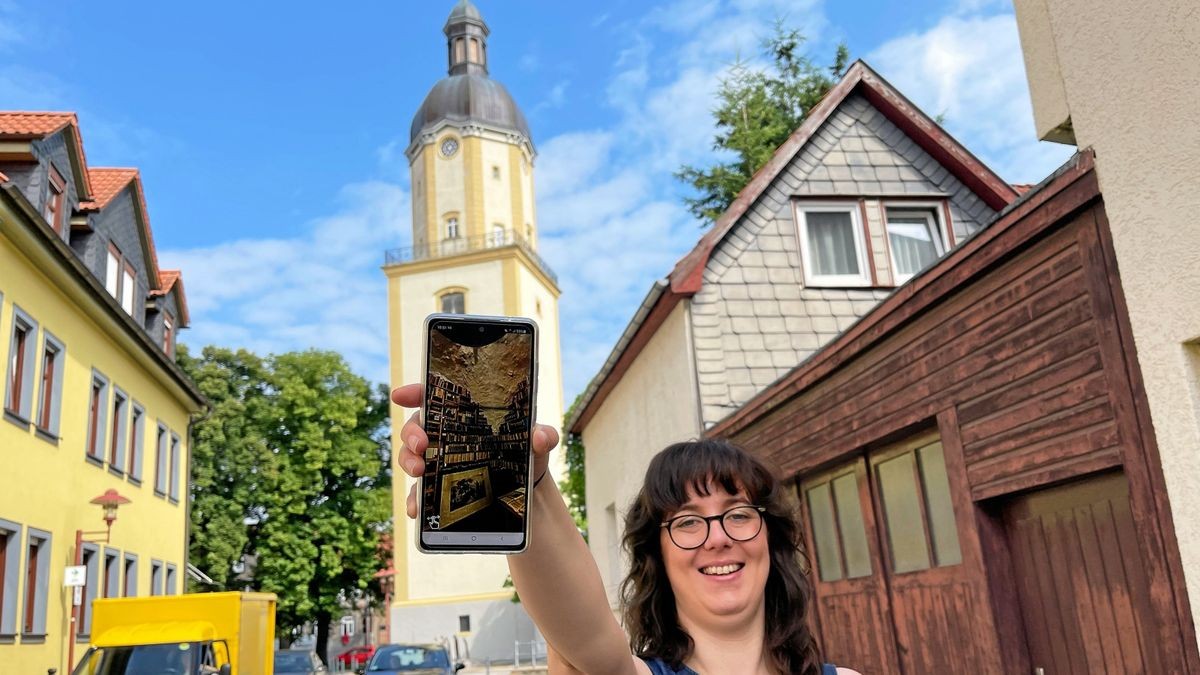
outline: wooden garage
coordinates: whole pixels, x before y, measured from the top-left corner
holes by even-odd
[[[997,220],[907,284],[833,342],[709,431],[709,435],[727,437],[770,461],[795,482],[805,522],[816,590],[816,622],[827,659],[870,673],[1030,673],[1059,674],[1200,672],[1177,546],[1092,157],[1085,151],[998,216]]]

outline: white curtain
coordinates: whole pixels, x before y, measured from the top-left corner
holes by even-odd
[[[918,216],[909,217],[889,217],[888,224],[889,241],[896,266],[895,274],[905,277],[915,275],[937,259],[938,253],[928,219]]]
[[[849,212],[805,212],[808,242],[811,254],[812,273],[819,276],[834,275],[856,275],[860,273],[853,230],[853,222]]]

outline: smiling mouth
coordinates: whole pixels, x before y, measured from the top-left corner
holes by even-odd
[[[735,563],[717,566],[709,566],[701,568],[700,572],[705,575],[712,576],[725,576],[738,571],[744,567],[744,563]]]

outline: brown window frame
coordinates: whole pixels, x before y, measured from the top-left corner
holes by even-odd
[[[49,193],[43,214],[47,221],[55,232],[61,235],[63,230],[62,223],[62,212],[65,201],[66,181],[54,166],[50,166],[48,186]]]
[[[2,619],[4,610],[4,602],[5,586],[7,567],[7,550],[10,533],[7,531],[0,531],[0,619]]]
[[[44,430],[48,430],[51,424],[54,387],[55,368],[59,351],[51,343],[46,343],[43,348],[42,371],[41,383],[42,387],[42,396],[41,405],[38,415],[37,426]]]
[[[38,579],[39,556],[41,544],[34,542],[31,537],[26,548],[26,564],[25,593],[22,622],[22,626],[24,634],[33,634],[36,621],[36,598]]]
[[[144,426],[145,411],[136,404],[132,404],[129,431],[128,461],[126,475],[133,481],[140,483],[141,477],[140,472],[136,470],[138,467],[138,456],[140,447],[139,426]]]
[[[25,362],[26,342],[29,338],[30,328],[16,322],[13,329],[12,347],[10,369],[10,378],[8,384],[8,395],[5,402],[5,409],[9,412],[20,415],[20,410],[23,393],[23,386]]]
[[[103,462],[103,447],[99,440],[100,424],[100,416],[102,404],[102,398],[106,384],[93,373],[89,401],[89,420],[88,425],[89,433],[86,451],[88,458]]]
[[[163,316],[163,350],[166,355],[174,357],[173,348],[174,317],[168,312],[164,311]]]

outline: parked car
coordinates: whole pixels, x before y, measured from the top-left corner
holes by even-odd
[[[465,664],[457,663],[452,665],[448,652],[443,646],[435,644],[391,644],[378,647],[368,663],[366,672],[372,675],[452,675],[463,668]]]
[[[274,657],[274,674],[279,675],[323,675],[327,669],[315,652],[307,650],[290,649],[288,650],[276,650]]]
[[[365,645],[352,648],[338,655],[336,658],[341,670],[361,670],[368,662],[377,649],[374,645]]]

